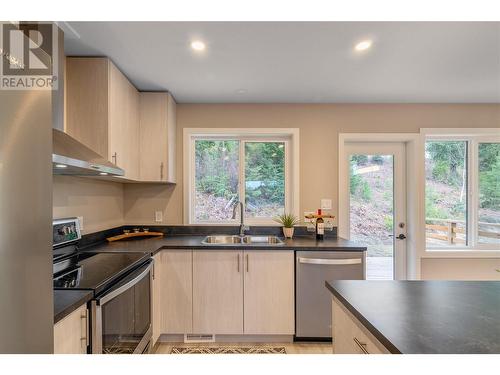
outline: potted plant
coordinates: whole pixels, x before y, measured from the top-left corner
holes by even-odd
[[[291,238],[293,237],[294,229],[294,225],[298,224],[299,222],[298,218],[292,214],[287,214],[285,213],[279,216],[274,220],[279,223],[283,226],[283,233],[286,239],[287,238]]]

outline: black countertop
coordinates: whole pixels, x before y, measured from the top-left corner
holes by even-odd
[[[58,322],[85,303],[92,299],[93,296],[93,292],[89,290],[54,290],[54,324]]]
[[[500,282],[496,281],[351,281],[344,280],[326,282],[326,286],[343,305],[392,353],[416,354],[433,353],[451,354],[470,353],[500,353]]]
[[[170,235],[160,238],[133,239],[122,241],[110,242],[103,242],[80,249],[81,252],[104,253],[141,253],[153,255],[164,249],[191,249],[195,250],[206,249],[220,250],[249,249],[280,249],[304,251],[366,251],[366,247],[360,246],[350,241],[339,238],[326,238],[322,241],[318,241],[312,236],[296,236],[292,239],[286,239],[284,245],[273,246],[269,245],[205,245],[201,243],[205,236],[189,235]],[[73,311],[83,303],[92,298],[92,291],[74,290],[54,290],[54,321],[57,322]],[[89,295],[88,299],[84,301],[77,300],[79,295],[87,297]]]
[[[225,249],[229,250],[236,249],[281,249],[307,251],[366,251],[366,247],[360,246],[354,242],[339,238],[326,238],[322,241],[318,241],[312,236],[296,236],[292,239],[286,239],[284,245],[254,245],[216,244],[206,245],[201,243],[205,236],[183,235],[176,235],[160,238],[138,239],[134,239],[109,243],[102,243],[87,247],[81,251],[102,252],[142,252],[154,254],[163,249],[211,249],[218,250]]]

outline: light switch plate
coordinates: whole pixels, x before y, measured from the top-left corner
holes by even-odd
[[[155,222],[162,222],[163,220],[163,212],[161,211],[155,211]]]
[[[331,210],[332,208],[332,200],[330,199],[321,199],[321,209],[327,210]]]

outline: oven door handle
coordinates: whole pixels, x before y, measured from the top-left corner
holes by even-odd
[[[135,285],[145,278],[147,274],[151,272],[153,261],[152,259],[135,271],[134,273],[140,272],[134,278],[128,281],[124,284],[116,288],[109,291],[101,297],[95,299],[100,306],[108,302],[112,299],[121,294]]]

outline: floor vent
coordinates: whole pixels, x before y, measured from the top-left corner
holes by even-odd
[[[215,342],[215,335],[211,334],[185,334],[184,337],[184,343],[206,343]]]

